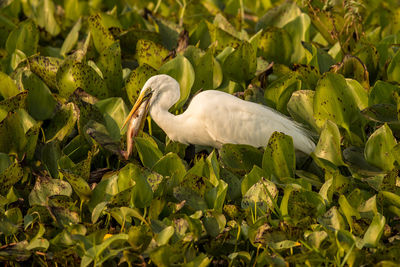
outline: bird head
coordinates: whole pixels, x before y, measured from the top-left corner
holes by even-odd
[[[161,75],[156,75],[148,79],[144,85],[132,109],[126,119],[124,123],[122,129],[131,120],[133,115],[139,111],[140,107],[145,108],[145,114],[143,114],[142,119],[146,118],[147,113],[155,106],[159,108],[166,109],[168,110],[171,106],[179,100],[180,96],[180,90],[179,83],[173,78],[167,75],[163,74]]]

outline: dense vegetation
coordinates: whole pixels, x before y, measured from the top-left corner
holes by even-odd
[[[400,8],[397,0],[351,1],[305,0],[296,2],[273,0],[139,0],[89,0],[5,0],[0,3],[0,259],[13,267],[27,262],[47,266],[117,266],[175,265],[196,266],[264,266],[268,265],[347,266],[369,265],[394,266],[400,255],[400,181],[398,174],[400,163],[400,146],[396,140],[400,135]],[[125,129],[120,129],[144,82],[156,73],[166,73],[177,79],[181,86],[181,98],[172,111],[177,114],[184,111],[189,99],[200,90],[216,89],[272,107],[302,123],[312,131],[318,144],[311,157],[294,151],[291,137],[276,132],[266,148],[227,144],[221,149],[185,145],[170,141],[150,118],[135,141],[134,153],[127,162],[120,154],[126,146]]]

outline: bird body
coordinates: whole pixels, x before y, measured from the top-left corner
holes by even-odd
[[[145,84],[140,94],[145,96],[145,91],[151,89],[151,95],[149,106],[150,116],[171,140],[187,144],[195,144],[219,148],[226,143],[251,145],[255,147],[265,147],[268,143],[270,136],[276,131],[292,136],[295,148],[309,154],[314,150],[315,146],[307,131],[294,121],[267,106],[243,100],[224,92],[215,90],[207,90],[194,96],[185,112],[179,115],[174,115],[168,111],[180,98],[180,90],[178,82],[168,75],[157,75],[150,78]]]

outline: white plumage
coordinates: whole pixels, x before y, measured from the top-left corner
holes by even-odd
[[[213,90],[208,90],[195,95],[185,112],[179,115],[174,115],[168,111],[180,98],[180,88],[178,82],[168,75],[157,75],[150,78],[144,85],[137,102],[128,117],[127,122],[140,106],[150,101],[148,106],[151,117],[168,136],[172,140],[187,144],[193,144],[209,146],[220,148],[224,143],[246,144],[258,147],[265,147],[272,133],[276,131],[292,136],[295,148],[309,154],[314,150],[315,146],[307,131],[298,124],[285,116],[270,108],[259,104],[246,101],[224,92]],[[135,136],[138,132],[132,133],[127,135]]]

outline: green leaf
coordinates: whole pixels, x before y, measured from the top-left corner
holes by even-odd
[[[32,74],[28,76],[23,76],[24,88],[28,91],[28,95],[26,101],[27,109],[30,114],[37,120],[44,120],[49,119],[52,117],[54,110],[56,106],[56,102],[49,89],[35,74]]]
[[[180,98],[174,106],[173,110],[179,110],[185,103],[189,97],[191,90],[195,80],[195,73],[191,63],[188,59],[183,56],[179,55],[166,63],[159,69],[159,73],[168,75],[177,80],[180,86]]]
[[[169,176],[172,180],[174,185],[176,185],[181,182],[183,178],[186,173],[186,169],[184,164],[182,160],[177,154],[170,152],[161,158],[153,165],[152,170],[164,176]]]
[[[18,154],[24,151],[24,149],[27,144],[27,139],[25,135],[25,131],[22,119],[19,113],[13,112],[8,114],[4,120],[0,122],[0,152],[8,153],[14,153]]]
[[[302,13],[286,24],[283,28],[288,32],[291,37],[291,42],[293,46],[293,52],[291,55],[291,62],[298,63],[303,63],[307,62],[308,51],[301,45],[302,41],[308,41],[311,22],[310,18],[306,13]]]
[[[139,64],[139,66],[146,64],[150,66],[155,69],[159,69],[163,64],[165,59],[166,59],[169,54],[169,51],[161,45],[149,40],[141,39],[137,41],[136,48],[136,52],[135,57]]]
[[[47,86],[56,91],[58,90],[57,83],[56,75],[59,68],[63,61],[58,58],[39,56],[34,56],[29,58],[28,57],[29,66],[31,71],[40,77]]]
[[[255,214],[266,214],[269,210],[274,209],[274,199],[278,194],[278,190],[275,184],[264,177],[259,177],[259,180],[248,189],[243,195],[241,203],[241,207],[244,209],[251,208]],[[242,191],[243,189],[243,183],[242,185]]]
[[[369,247],[376,247],[378,244],[380,240],[384,230],[386,221],[385,217],[379,213],[376,213],[372,220],[372,221],[364,235],[363,240],[363,242],[364,246]]]
[[[38,48],[39,36],[39,32],[35,24],[32,20],[27,20],[20,23],[17,28],[12,31],[8,37],[6,44],[6,49],[9,54],[14,53],[17,49],[23,52],[26,56],[30,56],[36,53]]]
[[[92,192],[87,182],[79,176],[67,171],[63,170],[60,171],[72,187],[79,197],[80,197],[81,201],[88,201],[90,198]]]
[[[157,71],[153,68],[146,64],[144,64],[131,71],[127,79],[126,78],[125,88],[128,98],[133,106],[135,103],[145,82],[151,77],[157,74]]]
[[[361,112],[363,116],[372,121],[383,123],[398,123],[397,107],[393,104],[376,104],[362,110]]]
[[[263,156],[262,163],[263,169],[268,173],[272,173],[278,178],[290,177],[294,177],[295,167],[295,156],[293,142],[292,137],[278,132],[274,132],[271,136],[269,140]]]
[[[318,157],[329,161],[337,166],[343,166],[344,164],[341,154],[341,149],[340,142],[341,138],[339,130],[336,124],[328,120],[325,124],[322,130],[316,149],[314,150],[314,154]]]
[[[269,9],[259,20],[256,27],[256,30],[267,28],[269,26],[275,26],[280,28],[287,24],[289,22],[293,20],[301,14],[301,11],[295,2],[286,2],[272,9]]]
[[[262,152],[259,150],[251,146],[245,145],[228,144],[224,144],[220,150],[220,158],[223,163],[229,168],[235,171],[240,172],[242,171],[249,172],[253,167],[255,165],[261,166],[262,160]]]
[[[103,75],[105,83],[108,88],[112,88],[110,95],[115,96],[122,96],[122,90],[123,82],[122,75],[121,54],[121,50],[119,42],[115,42],[100,52],[100,55],[97,61],[97,64]]]
[[[76,89],[80,88],[92,95],[101,99],[109,97],[110,93],[107,87],[105,82],[93,68],[86,63],[77,61],[73,59],[67,59],[60,67],[57,72],[56,77],[57,82],[57,86],[59,90],[60,96],[65,97],[69,97]]]
[[[58,35],[61,31],[60,27],[57,22],[54,15],[55,11],[55,5],[53,1],[49,0],[42,0],[40,5],[38,6],[37,13],[37,17],[36,21],[39,27],[45,28],[47,32],[54,36]]]
[[[272,61],[278,63],[285,64],[289,64],[293,50],[293,48],[290,35],[283,28],[268,27],[262,31],[262,34],[260,38],[257,55],[261,56],[265,59],[270,62]]]
[[[400,70],[400,53],[398,50],[395,55],[391,61],[390,62],[387,69],[387,76],[389,81],[394,81],[398,83],[400,83],[400,74],[399,76]]]
[[[368,99],[368,106],[372,106],[378,104],[396,104],[396,99],[393,97],[395,92],[400,93],[400,89],[399,86],[386,82],[379,80],[378,80],[372,88]]]
[[[253,78],[255,75],[257,65],[256,56],[256,52],[251,44],[247,42],[243,42],[239,47],[226,58],[223,64],[223,70],[227,77],[233,81],[240,83],[245,82]]]
[[[93,15],[88,18],[88,22],[91,34],[92,34],[94,45],[97,51],[101,53],[103,51],[108,48],[115,43],[115,42],[114,38],[108,29],[104,24],[104,22],[101,16],[98,12],[98,14]]]
[[[292,93],[292,94],[287,105],[287,109],[292,118],[301,123],[307,125],[312,129],[318,133],[321,129],[317,126],[316,121],[314,117],[313,106],[315,91],[309,90],[300,90]]]
[[[50,196],[59,195],[72,196],[72,189],[69,183],[65,181],[58,179],[53,179],[45,177],[38,176],[36,180],[35,186],[29,195],[29,203],[31,206],[36,205],[46,206],[48,203],[48,199]]]
[[[289,73],[279,78],[273,82],[266,88],[264,96],[268,104],[279,111],[283,113],[287,114],[287,104],[293,92],[298,91],[301,87],[301,83],[295,73]]]
[[[8,192],[11,187],[23,178],[24,174],[24,172],[19,163],[13,163],[4,168],[2,172],[0,172],[0,195],[4,195]]]
[[[214,58],[213,53],[211,48],[206,53],[202,53],[200,49],[194,47],[190,47],[186,49],[184,54],[186,58],[188,58],[192,65],[194,69],[195,73],[195,80],[192,89],[192,94],[202,89],[203,90],[215,89],[221,84],[222,80],[222,70],[221,66],[218,61]]]
[[[135,140],[135,144],[141,160],[144,166],[148,168],[152,168],[157,161],[161,159],[162,155],[162,153],[158,148],[155,142],[152,139],[151,141],[147,138],[140,137],[136,137]]]
[[[318,127],[322,127],[328,119],[345,129],[349,132],[352,124],[359,116],[359,109],[357,108],[357,104],[352,94],[346,81],[342,75],[331,73],[326,73],[318,82],[314,99],[314,113]]]
[[[392,152],[393,147],[397,144],[396,140],[393,135],[391,130],[386,123],[378,129],[371,135],[366,143],[364,152],[365,158],[370,164],[380,168],[387,171],[393,169],[394,165],[395,158]]]
[[[79,34],[79,32],[81,28],[82,23],[82,19],[80,18],[79,18],[66,37],[61,47],[60,51],[60,55],[65,57],[67,53],[69,53],[74,47],[78,40]]]
[[[6,74],[2,72],[0,72],[0,96],[1,96],[5,99],[12,97],[18,94],[19,92],[19,91],[14,81]]]
[[[45,130],[46,142],[50,142],[56,140],[62,141],[64,138],[70,134],[74,127],[78,117],[78,113],[73,103],[68,103],[61,108],[54,116],[49,125]]]
[[[96,102],[94,106],[96,106],[103,115],[105,122],[106,127],[110,136],[114,140],[119,140],[122,134],[121,129],[126,118],[129,112],[129,111],[124,102],[122,98],[117,97],[113,98],[109,98]]]

